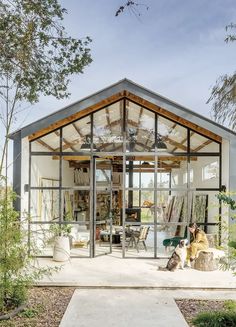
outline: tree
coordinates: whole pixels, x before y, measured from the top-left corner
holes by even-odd
[[[16,117],[17,111],[22,104],[28,103],[32,104],[38,101],[40,95],[50,95],[60,99],[69,96],[68,87],[70,75],[74,74],[83,73],[84,68],[92,61],[89,46],[91,40],[88,36],[81,40],[68,36],[62,23],[66,10],[60,6],[57,0],[1,0],[0,5],[0,105],[2,109],[0,119],[5,129],[5,139],[2,151],[0,153],[0,314],[7,309],[16,307],[26,299],[26,292],[31,283],[49,270],[37,269],[32,265],[32,257],[35,253],[32,249],[32,242],[28,240],[27,231],[22,220],[19,220],[19,214],[13,208],[12,203],[15,196],[8,186],[8,136],[13,122]],[[31,254],[28,253],[28,241],[31,245]]]
[[[229,192],[220,192],[217,196],[217,197],[222,203],[223,204],[229,208],[230,212],[230,216],[232,223],[230,227],[226,227],[227,234],[228,236],[226,241],[227,245],[227,259],[225,263],[223,268],[228,269],[230,269],[236,276],[236,223],[235,225],[236,217],[235,211],[236,209],[236,203],[233,197],[235,198],[235,193]]]
[[[126,9],[127,9],[138,18],[139,16],[140,18],[141,14],[139,10],[138,9],[139,6],[145,7],[146,10],[150,9],[149,8],[147,5],[139,3],[140,2],[130,1],[131,0],[127,1],[122,5],[119,7],[115,14],[116,17],[123,13]]]
[[[217,122],[222,123],[228,123],[229,127],[235,130],[236,128],[236,71],[230,75],[226,74],[219,77],[216,82],[215,86],[212,88],[211,95],[207,102],[208,103],[213,101],[212,109],[214,118]],[[229,33],[226,37],[225,42],[227,43],[236,41],[236,33],[235,35],[236,24],[232,24],[226,26],[226,31],[229,31]]]
[[[0,159],[0,176],[3,172],[4,157],[6,160],[6,169],[7,167],[7,157],[8,135],[17,111],[19,104],[26,103],[34,103],[38,101],[40,95],[50,95],[60,99],[69,96],[67,88],[70,81],[69,77],[73,74],[83,73],[84,68],[92,61],[89,46],[91,40],[88,36],[83,39],[77,39],[67,35],[62,23],[66,10],[59,5],[58,0],[2,0],[0,3],[0,75],[0,97],[5,109],[0,118],[6,130],[6,137]]]

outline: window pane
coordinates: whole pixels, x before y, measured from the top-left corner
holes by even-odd
[[[44,136],[36,140],[31,142],[31,149],[32,151],[41,152],[59,152],[60,150],[60,130],[57,130]]]
[[[191,221],[202,224],[207,223],[218,223],[219,221],[219,201],[215,195],[219,193],[218,192],[212,191],[194,191],[196,192],[192,192],[192,210]],[[211,232],[212,227],[208,226],[206,229],[207,232]]]
[[[160,152],[169,152],[173,153],[178,152],[187,152],[187,129],[181,126],[176,123],[169,120],[160,116],[158,116],[157,135],[158,136],[157,143],[157,148],[158,146]]]
[[[62,150],[63,152],[67,152],[90,151],[91,137],[91,120],[90,116],[87,116],[74,122],[66,126],[62,129]]]
[[[190,151],[193,152],[219,152],[219,144],[197,133],[193,132],[191,132],[190,135]]]
[[[127,126],[126,135],[127,141],[126,146],[127,152],[138,152],[140,151],[145,152],[149,152],[154,150],[153,146],[154,142],[155,126],[155,114],[139,105],[137,105],[127,100],[126,107],[126,128]]]
[[[47,189],[44,189],[40,190],[31,190],[31,211],[30,213],[32,221],[48,222],[51,221],[59,221],[59,190]]]
[[[184,181],[184,176],[186,175],[187,171],[187,157],[185,156],[168,156],[160,155],[162,156],[158,156],[158,175],[159,173],[158,187],[184,188],[188,187],[187,186],[187,185]]]
[[[59,159],[58,157],[54,158],[53,156],[32,156],[31,159],[31,186],[38,187],[54,187],[59,186]]]
[[[94,113],[93,118],[93,140],[95,147],[95,151],[106,152],[122,151],[123,147],[123,136],[122,132],[123,120],[123,111],[122,107],[123,105],[123,101],[120,101]]]
[[[190,171],[192,168],[193,174],[193,180],[191,184],[192,189],[193,188],[219,188],[219,157],[192,157],[190,163]]]

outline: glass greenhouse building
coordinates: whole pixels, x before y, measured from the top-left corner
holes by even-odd
[[[10,135],[14,142],[14,170],[13,183],[14,189],[20,196],[16,203],[16,208],[23,214],[30,214],[29,234],[42,248],[42,256],[52,256],[52,249],[51,245],[44,246],[44,239],[49,237],[53,226],[71,226],[71,257],[93,257],[114,252],[123,257],[144,257],[157,258],[169,256],[168,240],[174,237],[187,237],[187,225],[191,222],[196,222],[208,233],[215,235],[219,244],[224,239],[224,231],[222,226],[229,223],[229,215],[221,205],[216,197],[220,190],[236,190],[236,171],[233,164],[236,158],[236,140],[235,133],[200,115],[129,80],[125,79],[115,84],[33,123]]]

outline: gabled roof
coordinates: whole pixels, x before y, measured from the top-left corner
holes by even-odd
[[[147,89],[125,78],[112,85],[109,86],[89,96],[67,106],[28,125],[10,134],[10,139],[21,138],[34,134],[48,126],[56,124],[59,121],[63,120],[99,103],[106,103],[106,99],[111,99],[115,95],[120,95],[120,98],[124,97],[125,92],[126,92],[143,99],[177,116],[194,123],[194,124],[206,129],[215,134],[227,139],[230,139],[236,133],[229,129],[181,105],[173,101]]]

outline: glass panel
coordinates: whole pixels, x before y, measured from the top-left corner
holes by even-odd
[[[60,130],[57,130],[44,136],[36,140],[31,142],[31,149],[32,151],[43,152],[59,152],[60,150]]]
[[[157,221],[160,222],[168,222],[170,217],[172,206],[170,191],[158,191],[157,194]],[[155,209],[155,208],[156,207],[152,208]]]
[[[113,225],[120,226],[122,225],[122,218],[121,220],[122,214],[122,192],[121,190],[117,191],[118,190],[114,191],[113,189],[112,194],[112,211]]]
[[[73,257],[89,257],[90,255],[90,244],[91,246],[90,237],[90,224],[88,221],[86,224],[82,224],[82,223],[78,225],[76,224],[70,225],[71,227],[71,234],[70,232],[71,240],[71,247],[70,256]]]
[[[96,158],[96,172],[95,177],[96,187],[98,188],[100,187],[105,188],[109,188],[110,190],[111,184],[111,161],[98,158],[97,160]]]
[[[192,188],[219,188],[219,157],[191,157],[190,166],[190,170],[194,171],[193,172],[193,179],[191,185]]]
[[[170,171],[166,171],[165,167],[164,169],[160,168],[159,170],[158,168],[157,177],[157,187],[160,188],[169,188],[171,184],[170,183],[170,175],[171,177]]]
[[[128,207],[128,201],[129,197],[131,197],[132,195],[133,205],[135,207],[140,207],[140,201],[141,201],[140,197],[141,191],[135,190],[126,190],[126,207]]]
[[[62,133],[63,138],[62,141],[62,152],[67,152],[90,151],[91,135],[91,120],[90,115],[68,125],[64,127],[63,126]]]
[[[90,182],[90,156],[77,156],[75,157],[71,156],[69,157],[63,156],[62,165],[62,186],[66,187],[81,186],[88,186],[89,188]]]
[[[158,158],[158,167],[157,184],[158,188],[161,187],[170,188],[168,187],[177,188],[185,188],[187,187],[187,183],[185,181],[185,177],[187,173],[187,157],[185,156],[171,156],[159,155]]]
[[[59,190],[47,189],[44,189],[40,190],[31,190],[31,217],[32,221],[43,221],[41,222],[58,221],[59,219]]]
[[[188,238],[187,237],[187,224],[182,225],[176,224],[159,224],[157,228],[157,256],[159,257],[163,257],[170,256],[173,252],[174,248],[178,245],[180,239]]]
[[[191,132],[190,135],[190,146],[191,152],[219,152],[220,150],[219,143],[217,143],[201,135],[194,132]]]
[[[30,234],[31,242],[36,245],[36,246],[39,251],[37,255],[38,256],[53,256],[53,244],[54,246],[53,236],[50,228],[51,224],[30,224]]]
[[[52,156],[32,156],[31,159],[31,186],[36,187],[40,187],[45,186],[43,187],[59,186],[59,159]]]
[[[96,230],[95,237],[95,256],[112,252],[111,251],[112,241],[113,237],[112,232],[112,222],[111,218],[113,217],[112,212],[113,199],[111,198],[112,192],[111,194],[112,177],[111,179],[112,167],[111,160],[107,160],[102,158],[95,158],[95,165],[96,169],[95,174],[95,180],[96,200],[95,209],[96,207],[95,216],[95,226]]]
[[[78,221],[80,224],[85,223],[83,224],[88,224],[90,220],[90,191],[82,190],[76,190],[70,189],[72,190],[62,190],[62,211],[63,209],[62,215],[64,220],[69,221]]]
[[[126,135],[127,141],[126,146],[127,152],[140,152],[138,151],[147,152],[153,151],[154,138],[155,130],[155,114],[152,112],[144,108],[129,101],[127,101],[126,106],[126,127],[127,125]]]
[[[110,248],[111,242],[110,244],[111,226],[109,221],[110,215],[110,193],[111,192],[103,190],[105,191],[97,191],[96,194],[96,218],[95,222],[96,226],[96,234],[95,238],[96,242],[95,249],[95,255],[105,254],[106,253],[110,252]]]
[[[148,224],[150,225],[134,226],[126,225],[125,232],[125,245],[126,243],[125,252],[125,257],[154,257],[154,228],[153,224]]]
[[[158,130],[157,146],[162,153],[162,151],[174,153],[177,152],[187,152],[187,129],[181,126],[176,123],[169,120],[160,116],[158,116],[158,123],[157,132]]]
[[[162,201],[168,201],[162,206],[166,208],[165,209],[164,213],[165,217],[165,221],[171,223],[179,222],[183,222],[184,223],[189,221],[189,214],[191,211],[190,207],[191,203],[191,201],[187,192],[181,192],[171,191],[171,194],[170,194],[167,199],[167,193],[160,192],[160,196]]]
[[[93,118],[93,139],[94,145],[96,150],[94,151],[107,152],[122,151],[123,145],[123,136],[122,132],[123,118],[123,108],[122,110],[123,100],[113,104],[105,108],[94,113]]]
[[[192,208],[191,221],[199,224],[212,223],[218,223],[219,221],[219,201],[216,197],[217,193],[219,192],[211,191],[194,191],[196,192],[192,192]],[[206,227],[206,232],[210,231],[212,227]]]
[[[140,161],[136,161],[135,162],[134,157],[127,157],[126,164],[126,188],[139,188],[140,186],[140,172],[141,168]]]

